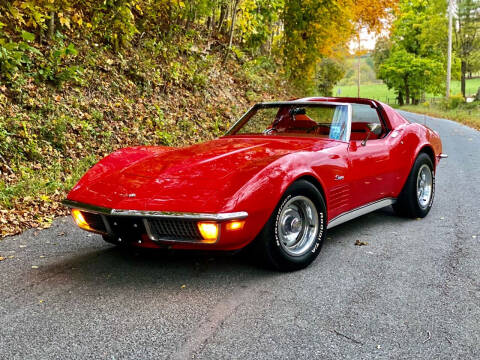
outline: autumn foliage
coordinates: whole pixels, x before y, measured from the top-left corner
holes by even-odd
[[[321,79],[327,88],[332,81],[317,74],[317,67],[330,63],[323,60],[328,56],[339,57],[361,26],[378,31],[383,24],[378,20],[388,17],[395,5],[393,0],[371,1],[255,0],[103,0],[17,0],[0,2],[0,236],[13,234],[31,226],[48,226],[55,215],[66,213],[58,202],[85,171],[103,156],[120,147],[142,144],[179,146],[221,135],[236,117],[257,100],[282,99],[312,91],[315,79]]]

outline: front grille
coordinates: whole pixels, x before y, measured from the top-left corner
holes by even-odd
[[[105,224],[104,223],[101,215],[82,211],[83,212],[81,212],[85,220],[90,227],[91,228],[97,231],[102,232],[106,232]]]
[[[197,222],[193,220],[173,219],[161,219],[149,218],[148,221],[152,236],[157,240],[186,241],[190,242],[193,241],[202,241],[202,237],[197,226]]]

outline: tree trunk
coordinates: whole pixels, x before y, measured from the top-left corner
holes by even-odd
[[[223,3],[221,5],[220,12],[220,16],[217,28],[217,31],[221,32],[223,24],[224,21],[227,13],[227,5]]]
[[[398,104],[401,106],[405,105],[404,104],[404,100],[402,91],[401,93],[400,91],[398,94],[397,100],[398,98]]]
[[[461,92],[464,98],[466,96],[465,91],[466,93],[466,78],[465,80],[467,68],[467,63],[466,61],[462,59],[461,62]]]
[[[234,3],[232,9],[232,18],[229,33],[229,42],[228,49],[231,49],[232,44],[235,25],[236,19],[237,8],[240,1],[241,0],[234,0]]]
[[[406,104],[409,105],[410,103],[410,91],[408,83],[408,76],[405,76],[404,80],[405,84],[405,96]]]
[[[214,1],[212,8],[211,16],[208,17],[208,21],[207,28],[210,32],[211,29],[212,33],[215,28],[215,17],[217,5],[216,7],[216,1]]]
[[[55,32],[55,14],[52,10],[50,13],[50,18],[48,31],[48,35],[50,40],[53,40]]]

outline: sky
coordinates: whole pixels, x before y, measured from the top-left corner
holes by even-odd
[[[378,35],[377,34],[368,32],[366,29],[362,29],[361,32],[360,36],[361,44],[361,48],[364,50],[373,50],[375,46],[377,36],[382,36],[382,34]],[[358,41],[355,39],[350,42],[349,47],[351,52],[357,51],[358,47]]]

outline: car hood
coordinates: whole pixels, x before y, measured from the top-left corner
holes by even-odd
[[[187,147],[174,149],[161,153],[152,153],[152,155],[117,170],[111,171],[93,181],[73,190],[69,195],[70,199],[112,208],[160,211],[211,212],[220,212],[226,201],[258,172],[281,157],[294,152],[316,150],[329,146],[329,141],[316,138],[304,138],[300,139],[290,138],[258,137],[226,137]]]

